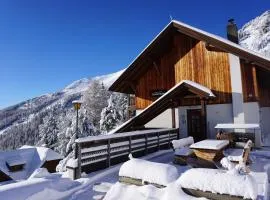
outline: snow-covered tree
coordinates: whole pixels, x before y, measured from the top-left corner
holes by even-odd
[[[93,80],[88,89],[85,93],[83,99],[83,106],[86,110],[86,115],[92,123],[95,128],[99,129],[99,124],[101,116],[100,114],[103,108],[107,106],[107,100],[109,97],[110,92],[103,86],[103,84],[96,80]]]
[[[58,123],[56,117],[56,111],[54,108],[48,115],[43,118],[43,123],[40,125],[39,130],[40,140],[39,144],[41,145],[45,144],[48,147],[54,149],[55,145],[56,146],[58,131],[59,133]]]
[[[105,133],[113,129],[124,122],[127,118],[128,100],[127,95],[120,93],[112,93],[108,101],[108,105],[104,108],[103,109],[101,113],[100,128],[100,130],[104,133]]]

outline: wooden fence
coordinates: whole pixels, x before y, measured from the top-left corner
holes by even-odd
[[[94,136],[85,138],[81,138],[76,140],[77,150],[77,155],[79,166],[81,172],[87,172],[87,173],[111,166],[118,163],[126,161],[128,158],[128,154],[132,153],[133,156],[138,157],[157,151],[161,149],[166,149],[170,148],[170,141],[174,140],[179,138],[179,131],[178,127],[173,129],[157,129],[145,130],[129,132],[121,133],[110,135],[98,136]]]

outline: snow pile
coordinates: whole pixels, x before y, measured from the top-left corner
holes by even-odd
[[[51,176],[51,175],[46,168],[39,168],[35,170],[28,179],[39,178],[43,178]]]
[[[140,179],[144,182],[147,181],[145,182],[153,183],[166,186],[177,179],[179,175],[178,174],[177,168],[171,165],[161,163],[157,163],[140,159],[132,158],[130,160],[124,163],[121,167],[119,171],[119,176]]]
[[[97,192],[105,193],[108,192],[113,185],[112,183],[104,182],[101,183],[93,186],[93,190]]]
[[[160,189],[155,187],[151,185],[139,186],[131,185],[127,185],[117,182],[117,183],[113,185],[104,198],[104,200],[149,200],[147,199],[156,200],[174,200],[179,199],[183,200],[204,199],[206,198],[197,198],[190,196],[183,192],[179,186],[175,182],[170,184],[165,188]]]
[[[177,140],[172,140],[172,144],[174,149],[179,149],[190,145],[194,143],[194,141],[193,137],[189,136],[191,137],[184,138]]]
[[[229,144],[229,141],[227,140],[214,140],[208,139],[206,140],[205,140],[195,143],[190,146],[190,148],[194,148],[205,149],[218,150],[223,148]]]
[[[243,157],[241,156],[229,156],[227,157],[230,161],[234,162],[238,162],[242,161]]]
[[[192,189],[211,192],[213,193],[226,194],[237,196],[240,196],[245,198],[256,199],[258,194],[256,181],[249,175],[242,175],[233,173],[227,173],[226,171],[213,169],[203,169],[200,168],[196,169],[191,169],[182,174],[180,178],[176,181],[184,188]]]
[[[77,168],[78,166],[78,159],[70,158],[67,162],[66,166],[69,167],[73,168]]]
[[[231,162],[227,157],[225,157],[221,159],[220,164],[221,164],[223,168],[230,170],[234,169],[236,165],[236,164]]]
[[[192,154],[193,152],[193,150],[188,147],[184,147],[180,149],[176,149],[175,151],[175,155],[182,156],[188,156]]]

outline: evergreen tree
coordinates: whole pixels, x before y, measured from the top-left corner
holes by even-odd
[[[101,115],[100,126],[100,130],[104,133],[106,133],[113,129],[124,122],[127,118],[127,116],[128,100],[127,95],[120,93],[112,93],[108,101],[108,106],[107,106],[102,110]]]
[[[83,100],[83,106],[86,110],[86,115],[92,123],[94,127],[98,130],[99,130],[100,124],[99,124],[101,117],[100,112],[101,114],[102,109],[107,106],[107,100],[109,97],[110,92],[108,92],[106,88],[103,85],[103,84],[96,80],[94,80],[90,85],[87,91],[85,92]]]

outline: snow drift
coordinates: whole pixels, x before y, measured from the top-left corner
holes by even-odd
[[[179,175],[178,174],[177,168],[171,165],[143,160],[144,159],[131,158],[130,160],[124,163],[121,167],[119,171],[119,176],[125,177],[129,177],[142,180],[142,182],[146,182],[153,183],[161,185],[166,186],[177,179]]]

